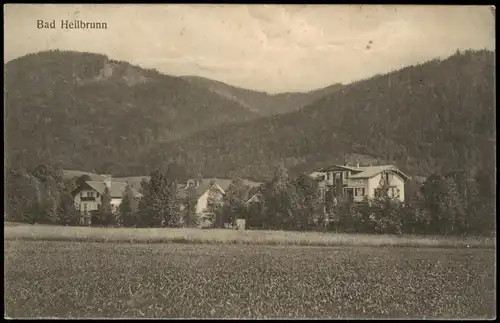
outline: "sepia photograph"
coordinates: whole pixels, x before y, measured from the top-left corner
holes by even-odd
[[[4,319],[422,319],[496,319],[496,195],[495,6],[482,5],[128,4],[5,4],[4,11]]]

